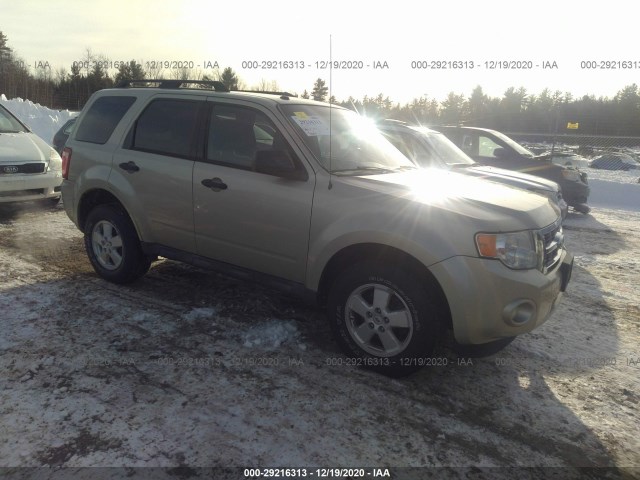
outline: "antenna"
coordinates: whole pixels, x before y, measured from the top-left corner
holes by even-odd
[[[332,37],[330,33],[329,38],[329,58],[330,62],[329,77],[329,136],[329,179],[328,190],[332,189],[332,104],[331,100],[332,96]]]

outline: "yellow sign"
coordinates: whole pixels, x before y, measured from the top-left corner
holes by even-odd
[[[568,122],[567,125],[567,129],[577,129],[579,128],[579,124],[578,122],[574,123]]]

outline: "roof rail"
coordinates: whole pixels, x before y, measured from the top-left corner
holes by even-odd
[[[273,91],[251,90],[235,90],[233,91],[241,92],[254,93],[258,93],[274,95],[278,95],[284,97],[297,97],[297,94],[293,94],[288,92]]]
[[[159,88],[174,89],[178,89],[186,85],[196,85],[200,87],[209,87],[218,92],[229,92],[229,90],[221,81],[197,80],[186,80],[164,79],[141,79],[137,80],[123,80],[116,84],[114,88],[136,88],[145,87],[150,88],[154,87]]]

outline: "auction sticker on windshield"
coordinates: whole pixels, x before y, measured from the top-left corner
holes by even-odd
[[[329,127],[324,123],[322,119],[314,115],[310,116],[304,112],[294,112],[294,115],[291,117],[307,136],[321,136],[330,134]]]

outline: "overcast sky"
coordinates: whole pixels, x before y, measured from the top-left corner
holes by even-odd
[[[536,95],[546,87],[578,95],[612,96],[626,85],[640,82],[640,56],[636,13],[620,0],[601,2],[542,0],[534,2],[491,1],[423,2],[399,0],[382,2],[340,1],[307,2],[295,1],[269,2],[249,0],[243,2],[147,1],[117,0],[84,2],[79,0],[23,0],[17,2],[2,0],[0,30],[7,35],[10,47],[32,68],[47,63],[54,71],[85,59],[87,49],[114,62],[135,59],[141,63],[165,61],[175,66],[185,62],[211,75],[208,65],[231,66],[249,88],[263,79],[276,81],[281,89],[300,92],[311,89],[318,76],[329,82],[329,70],[321,68],[330,56],[336,61],[349,62],[360,69],[332,69],[332,93],[339,99],[382,93],[395,101],[404,102],[424,95],[441,100],[451,91],[468,96],[477,84],[492,96],[501,96],[508,87],[524,87]],[[582,61],[627,61],[633,69],[581,69]],[[440,70],[412,68],[411,61],[427,61],[431,68],[431,61],[457,62],[466,68]],[[243,62],[258,61],[286,61],[292,69],[243,68]],[[496,68],[495,61],[517,61],[534,68],[510,70]],[[542,69],[545,62],[557,64],[558,69]],[[375,69],[377,62],[389,68]]]

